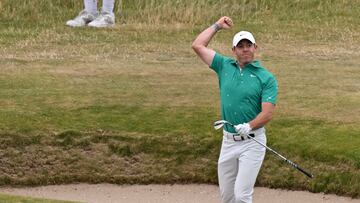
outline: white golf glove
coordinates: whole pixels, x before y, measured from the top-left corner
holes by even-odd
[[[238,134],[245,136],[247,136],[250,132],[252,130],[249,123],[245,123],[241,124],[235,125],[235,129]]]

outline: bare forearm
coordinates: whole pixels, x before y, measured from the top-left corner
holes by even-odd
[[[223,16],[217,22],[200,33],[194,41],[192,45],[193,49],[196,53],[206,64],[210,66],[215,55],[215,51],[207,47],[212,38],[216,33],[219,29],[228,29],[233,25],[232,21],[229,17]]]
[[[251,129],[253,129],[254,130],[264,126],[271,120],[273,116],[273,112],[275,111],[275,105],[271,103],[267,102],[263,102],[262,105],[262,112],[259,113],[256,117],[256,118],[249,122]]]
[[[195,51],[200,48],[203,47],[207,47],[209,43],[218,30],[215,25],[212,25],[199,34],[198,36],[194,41],[192,45],[192,47]]]
[[[249,122],[250,126],[253,130],[255,130],[266,125],[272,118],[272,112],[261,112],[256,118]]]

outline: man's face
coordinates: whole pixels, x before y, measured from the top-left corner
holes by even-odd
[[[250,63],[253,61],[255,52],[256,50],[256,45],[252,43],[248,40],[244,39],[239,42],[236,47],[233,48],[233,52],[237,59],[240,64],[243,65]]]

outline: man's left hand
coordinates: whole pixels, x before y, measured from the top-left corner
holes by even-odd
[[[238,134],[247,136],[250,132],[252,130],[250,124],[248,123],[242,123],[244,124],[235,125],[235,129]]]

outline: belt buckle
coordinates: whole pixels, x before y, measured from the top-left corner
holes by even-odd
[[[236,141],[242,141],[246,139],[241,135],[237,134],[233,134],[233,139],[236,143]],[[241,138],[242,139],[237,139],[235,138],[236,136]]]
[[[233,134],[233,140],[236,141],[243,141],[246,139],[241,135],[237,134]],[[256,136],[254,135],[256,134],[252,133],[250,134],[249,135],[249,136],[254,137]],[[240,140],[235,138],[237,136],[241,138]]]

